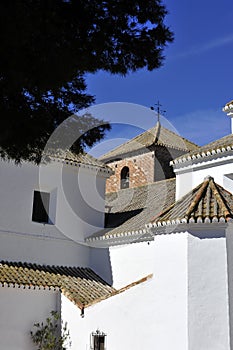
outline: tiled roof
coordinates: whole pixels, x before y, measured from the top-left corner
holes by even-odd
[[[39,265],[30,263],[14,262],[0,261],[0,285],[12,287],[18,286],[26,288],[30,288],[51,289],[58,290],[82,310],[87,307],[108,298],[121,293],[133,287],[145,282],[154,276],[150,274],[118,290],[110,286],[93,271],[89,268],[68,267],[62,266],[57,266]]]
[[[48,152],[43,155],[44,161],[45,159],[46,161],[47,157],[62,161],[62,162],[71,164],[72,165],[76,166],[80,165],[84,165],[97,168],[102,169],[110,173],[111,174],[113,173],[112,169],[102,162],[102,161],[95,158],[89,154],[85,153],[82,153],[76,154],[70,151],[59,151],[57,152],[51,152],[51,154],[48,154]]]
[[[89,268],[66,267],[62,266],[51,266],[17,262],[12,262],[0,261],[0,285],[13,285],[26,286],[30,288],[38,287],[43,289],[47,288],[58,289],[81,309],[88,306],[93,303],[109,297],[117,291],[110,286],[93,271]]]
[[[106,228],[94,234],[87,239],[88,243],[94,242],[98,240],[109,240],[113,239],[119,241],[123,240],[123,237],[129,237],[136,240],[143,237],[146,232],[145,226],[150,220],[152,216],[171,205],[175,200],[175,178],[172,179],[164,180],[143,186],[125,189],[115,192],[106,194]]]
[[[100,160],[105,161],[124,155],[129,153],[138,151],[146,147],[147,148],[155,144],[158,145],[181,150],[186,151],[192,150],[192,151],[197,149],[197,146],[193,143],[171,131],[165,128],[158,122],[156,126],[146,131],[125,143],[110,151],[99,158]]]
[[[229,134],[219,139],[201,147],[200,147],[196,150],[188,153],[175,159],[170,163],[174,165],[191,161],[197,159],[205,158],[228,152],[232,153],[233,155],[233,134]]]
[[[223,108],[222,110],[227,113],[230,112],[232,112],[233,108],[233,100],[232,100],[227,103],[226,104]],[[233,113],[228,114],[230,115]]]
[[[214,182],[213,178],[209,176],[202,183],[179,200],[169,208],[162,212],[153,219],[151,221],[151,226],[162,226],[181,223],[201,223],[222,222],[226,222],[233,218],[233,195],[222,187]]]

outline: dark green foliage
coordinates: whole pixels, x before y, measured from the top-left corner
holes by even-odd
[[[61,333],[60,316],[56,311],[51,311],[51,317],[46,318],[46,323],[35,323],[34,325],[35,331],[30,332],[32,340],[33,340],[34,344],[38,346],[37,350],[65,350],[71,345],[69,332],[67,329],[67,324],[64,325]]]
[[[157,68],[162,64],[163,59],[162,52],[166,43],[172,41],[172,33],[163,23],[166,11],[160,0],[109,0],[105,1],[87,0],[19,0],[15,1],[1,1],[0,6],[0,31],[1,35],[0,68],[0,114],[1,118],[0,139],[0,156],[12,158],[18,161],[25,159],[38,162],[45,144],[54,129],[71,114],[93,103],[94,98],[86,93],[85,74],[89,72],[95,72],[101,69],[116,74],[124,74],[145,67],[150,70]],[[99,123],[92,120],[92,124],[97,126],[96,130],[85,139],[76,143],[75,150],[82,151],[86,144],[95,144],[109,127],[108,123],[102,126],[99,134]]]

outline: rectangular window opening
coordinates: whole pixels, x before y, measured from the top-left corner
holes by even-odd
[[[50,197],[50,193],[38,191],[34,191],[33,206],[32,217],[32,221],[38,222],[41,223],[49,223],[49,207]]]

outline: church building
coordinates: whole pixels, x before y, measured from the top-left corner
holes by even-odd
[[[63,155],[50,157],[50,161],[39,166],[29,163],[17,166],[12,162],[1,161],[0,214],[0,349],[19,350],[37,350],[29,334],[35,323],[44,321],[51,311],[59,311],[63,322],[67,322],[70,333],[72,350],[139,350],[143,349],[180,350],[233,350],[233,147],[233,132],[204,146],[199,147],[162,126],[158,120],[156,126],[104,155],[98,160],[86,154],[78,155],[68,152]],[[229,117],[233,118],[233,101],[223,107]]]
[[[168,165],[170,161],[190,151],[197,149],[196,145],[182,137],[163,127],[159,120],[155,126],[116,148],[103,155],[100,160],[109,165],[114,170],[114,174],[106,181],[106,193],[115,192],[121,189],[135,187],[174,177],[175,175],[172,168]]]

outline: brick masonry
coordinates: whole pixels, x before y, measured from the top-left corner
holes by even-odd
[[[121,186],[121,171],[126,165],[129,169],[129,187],[135,187],[147,184],[153,182],[154,178],[154,151],[145,154],[137,155],[130,157],[117,161],[107,164],[114,170],[115,174],[108,179],[106,183],[106,192],[114,192],[120,190]]]
[[[129,188],[140,186],[165,179],[174,177],[175,176],[172,168],[169,164],[172,159],[174,159],[182,154],[186,153],[186,152],[173,149],[169,149],[163,146],[157,146],[152,147],[145,152],[141,154],[135,155],[132,154],[125,158],[121,160],[113,161],[107,164],[114,170],[115,174],[108,179],[106,183],[106,193],[115,192],[121,190],[121,172],[126,165],[129,169]]]

